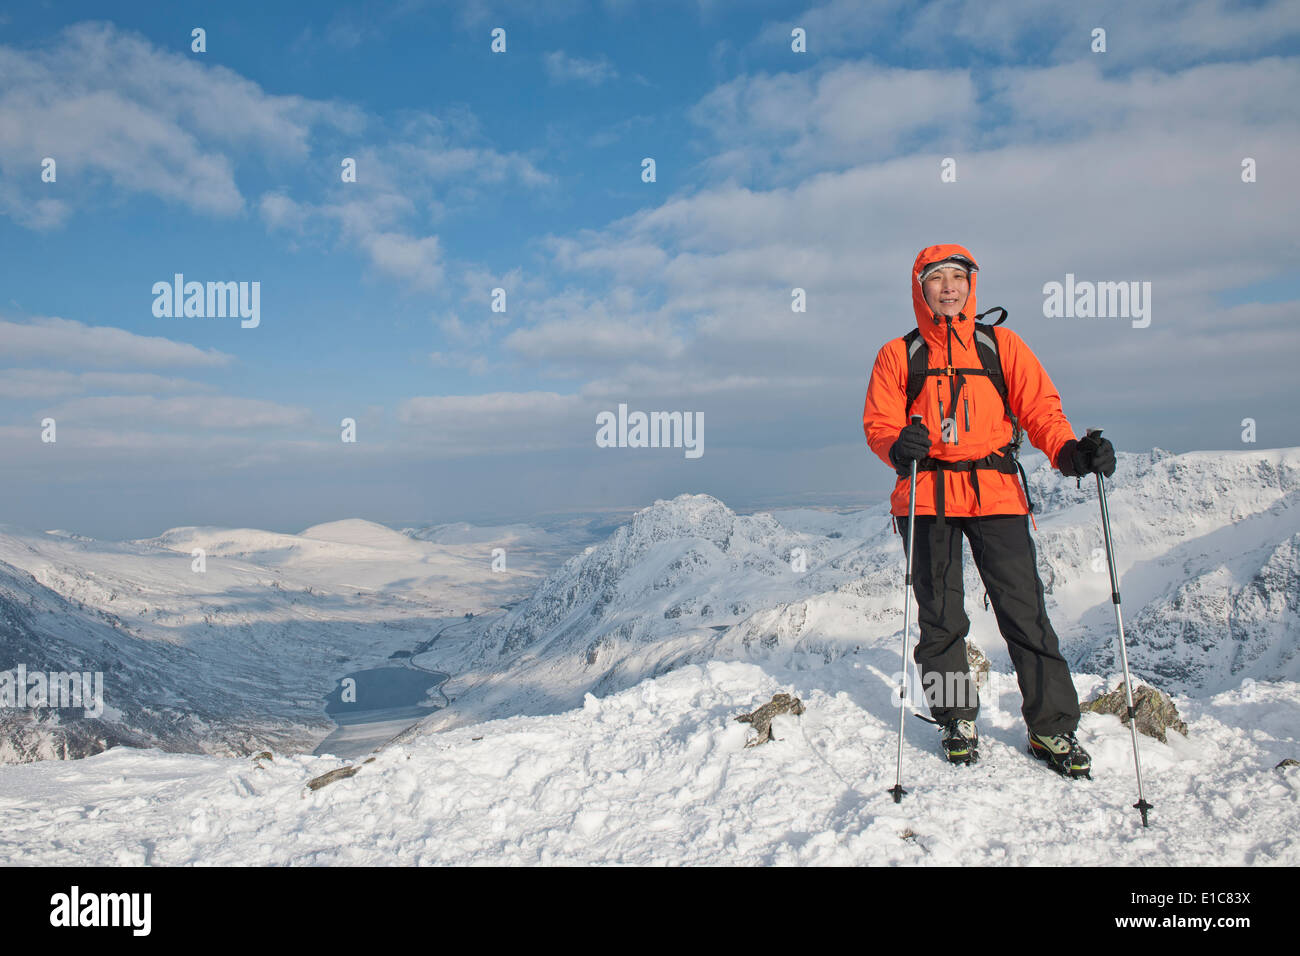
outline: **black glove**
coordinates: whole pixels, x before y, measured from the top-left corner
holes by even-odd
[[[1087,436],[1083,439],[1066,441],[1057,456],[1057,466],[1064,476],[1080,477],[1092,473],[1100,473],[1109,478],[1114,472],[1116,464],[1114,448],[1110,441],[1103,437]]]
[[[923,459],[929,455],[931,442],[928,431],[923,423],[915,423],[904,427],[889,452],[889,457],[900,477],[910,477],[911,462]]]

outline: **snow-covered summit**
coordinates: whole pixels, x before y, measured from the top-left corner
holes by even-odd
[[[896,805],[886,791],[894,782],[898,719],[886,678],[850,657],[810,671],[739,661],[689,665],[555,715],[519,716],[413,738],[384,748],[350,777],[311,792],[305,782],[341,765],[336,758],[278,753],[262,761],[118,749],[83,760],[0,767],[0,857],[13,864],[70,865],[795,865],[1134,866],[1279,865],[1300,864],[1300,768],[1273,769],[1293,754],[1300,699],[1292,682],[1187,703],[1188,737],[1141,741],[1146,794],[1155,807],[1149,829],[1142,829],[1136,811],[1129,733],[1113,715],[1084,714],[1081,730],[1094,757],[1092,781],[1063,781],[1027,755],[1018,714],[1008,710],[981,715],[984,756],[975,767],[954,768],[941,760],[931,727],[907,720],[903,779],[910,794]],[[777,717],[773,742],[746,749],[747,728],[733,719],[779,691],[793,692],[806,704],[803,717]],[[1098,678],[1078,675],[1085,693]]]
[[[301,537],[343,544],[360,546],[377,550],[394,550],[414,553],[421,550],[410,537],[381,524],[361,519],[346,519],[312,526],[299,533]]]
[[[485,657],[513,654],[544,641],[551,653],[579,648],[591,659],[616,642],[650,643],[665,635],[657,621],[688,618],[709,629],[735,621],[749,605],[734,599],[741,592],[759,592],[768,603],[796,593],[797,581],[789,574],[791,550],[800,546],[821,556],[825,545],[818,537],[786,530],[768,513],[742,517],[711,496],[699,494],[660,500],[638,512],[604,542],[571,559],[541,585],[526,605],[491,628],[484,643]]]
[[[826,662],[857,651],[877,654],[880,667],[897,666],[897,630],[901,623],[902,550],[884,505],[846,516],[795,510],[784,524],[781,512],[739,515],[709,495],[683,495],[642,509],[602,543],[574,556],[539,586],[531,598],[491,626],[476,657],[452,684],[456,705],[427,719],[431,729],[513,713],[543,713],[578,705],[585,693],[609,693],[684,664],[712,659],[811,656]],[[1175,693],[1211,693],[1238,686],[1246,679],[1300,678],[1300,565],[1300,448],[1176,454],[1157,449],[1145,454],[1123,453],[1107,486],[1133,669]],[[1095,482],[1064,479],[1040,456],[1026,464],[1036,509],[1037,552],[1054,625],[1074,666],[1109,675],[1119,669]],[[982,586],[972,562],[966,561],[965,584],[973,637],[1004,670],[1009,663],[992,615],[981,609]]]

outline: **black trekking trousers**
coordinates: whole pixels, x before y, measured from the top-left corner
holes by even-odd
[[[986,589],[1002,636],[1006,640],[1023,698],[1022,713],[1031,733],[1048,735],[1075,731],[1080,717],[1078,698],[1045,607],[1044,590],[1036,568],[1036,555],[1027,515],[999,515],[980,517],[946,517],[942,527],[933,516],[916,516],[916,542],[913,557],[913,590],[917,603],[920,638],[914,654],[933,719],[943,722],[952,719],[975,720],[979,705],[976,688],[970,674],[965,641],[971,623],[965,611],[962,566],[962,533],[969,541],[975,564]],[[907,548],[907,518],[895,517],[895,523]]]

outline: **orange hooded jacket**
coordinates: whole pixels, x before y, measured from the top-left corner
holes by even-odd
[[[949,375],[929,376],[911,409],[905,408],[908,364],[905,344],[900,336],[886,343],[877,354],[868,387],[863,416],[864,431],[870,448],[893,469],[888,452],[912,414],[920,414],[931,437],[930,458],[951,461],[973,460],[994,453],[1012,441],[1013,429],[998,391],[986,375],[967,375],[955,408],[951,408]],[[1063,412],[1059,394],[1034,354],[1017,334],[1002,326],[994,329],[1010,404],[1030,442],[1054,463],[1061,446],[1075,435]],[[963,246],[943,243],[920,251],[911,273],[912,299],[917,325],[928,347],[928,366],[933,369],[982,367],[973,337],[978,271],[969,273],[969,295],[960,313],[951,319],[951,338],[946,318],[936,316],[925,300],[919,277],[925,266],[957,254],[975,260]],[[954,517],[1027,514],[1029,509],[1018,475],[980,468],[977,498],[970,471],[917,471],[916,510],[917,515],[935,515],[935,480],[943,480],[944,515]],[[899,478],[891,497],[891,513],[904,517],[908,512],[909,478]],[[942,442],[940,401],[946,416],[956,419],[955,442]]]

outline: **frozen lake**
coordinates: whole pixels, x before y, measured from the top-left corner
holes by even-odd
[[[317,746],[313,754],[354,758],[363,756],[401,731],[439,708],[435,705],[422,704],[450,676],[445,673],[420,669],[413,666],[390,666],[359,671],[346,675],[326,699],[325,712],[340,726]],[[354,700],[343,700],[344,682],[347,678],[355,681]]]

